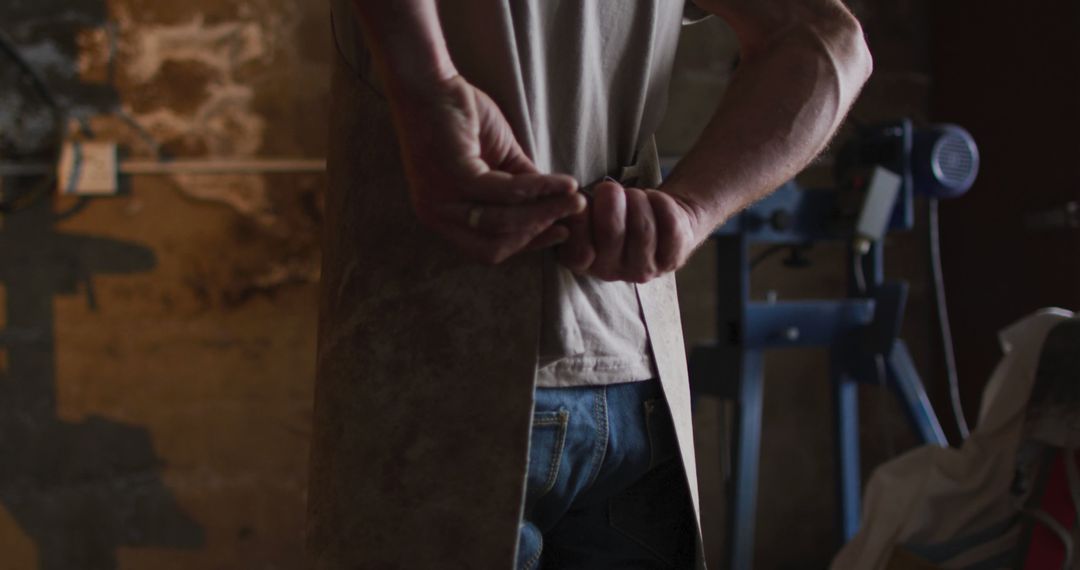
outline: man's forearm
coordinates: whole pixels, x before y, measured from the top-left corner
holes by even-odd
[[[392,99],[409,98],[421,93],[433,84],[448,80],[458,74],[448,52],[439,19],[436,0],[353,0],[354,8],[368,46],[371,51],[376,71]]]
[[[698,141],[664,184],[664,190],[685,200],[697,219],[701,240],[713,229],[802,170],[825,146],[840,124],[870,72],[871,62],[857,22],[836,2],[821,0],[759,0],[755,8],[745,8],[749,0],[699,0],[698,4],[726,18],[738,32],[743,51],[740,66],[719,107]],[[776,13],[766,13],[762,6],[770,6]],[[810,5],[828,9],[816,12]]]

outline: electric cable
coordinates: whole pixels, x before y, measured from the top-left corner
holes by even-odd
[[[951,406],[960,436],[964,441],[969,437],[970,431],[962,405],[952,334],[946,302],[940,246],[940,236],[938,199],[932,197],[927,200],[930,268],[934,293],[935,305],[939,327],[950,395]]]
[[[750,270],[754,270],[764,262],[775,255],[784,251],[790,251],[790,256],[784,260],[784,264],[789,267],[795,268],[799,268],[810,265],[809,260],[803,257],[804,253],[812,248],[810,243],[788,243],[786,244],[779,244],[770,246],[751,258],[749,265]]]
[[[90,204],[91,200],[88,196],[80,196],[73,205],[62,211],[54,214],[53,219],[54,223],[60,222],[75,216],[83,211]]]
[[[861,295],[867,295],[867,285],[863,265],[863,254],[857,250],[853,250],[851,257],[852,261],[852,271],[857,291]]]
[[[0,52],[15,65],[24,81],[27,83],[49,110],[54,120],[54,139],[50,161],[55,164],[58,160],[62,143],[65,114],[57,99],[40,74],[24,57],[13,40],[4,30],[0,28]],[[41,197],[49,194],[57,181],[55,172],[44,173],[42,181],[25,192],[10,199],[0,196],[0,213],[11,213],[26,208]]]
[[[0,27],[0,52],[16,65],[23,77],[52,112],[56,121],[58,136],[62,133],[64,125],[65,109],[39,72],[34,67],[22,54],[14,40]],[[73,117],[83,135],[92,136],[92,132],[86,120],[80,117]]]
[[[154,158],[162,161],[166,158],[161,144],[138,119],[126,110],[118,99],[111,112],[125,124],[130,127],[150,150]],[[106,70],[107,84],[115,91],[119,91],[116,78],[117,74],[117,63],[119,51],[119,32],[117,23],[111,20],[106,23],[104,28],[106,32],[108,41],[108,56],[106,64]]]
[[[41,183],[9,199],[0,195],[0,213],[8,213],[22,209],[42,197],[51,194],[57,183],[56,166],[60,159],[68,118],[73,119],[79,132],[85,139],[94,139],[95,135],[85,117],[71,115],[48,85],[41,74],[22,54],[14,41],[4,30],[0,28],[0,54],[14,63],[20,76],[53,115],[55,128],[49,156],[32,164],[16,162],[10,163],[0,162],[0,177],[7,176],[41,178]],[[118,103],[108,111],[130,128],[149,149],[152,156],[151,160],[124,160],[119,165],[119,174],[138,175],[168,175],[191,174],[198,175],[231,174],[308,173],[325,173],[325,159],[240,159],[176,160],[167,156],[161,144],[144,125]],[[116,62],[118,51],[118,30],[114,21],[106,25],[108,44],[107,76],[109,85],[115,88]],[[87,204],[86,200],[79,200],[73,207],[56,215],[56,220],[68,218],[83,210]]]
[[[60,108],[58,101],[36,69],[24,58],[13,40],[4,30],[0,28],[0,50],[17,66],[24,77],[49,107],[56,110]]]
[[[788,245],[781,244],[779,245],[774,245],[769,247],[760,253],[754,256],[750,262],[750,268],[753,269],[755,268],[772,256],[783,251],[789,247]]]
[[[28,165],[20,175],[26,176],[41,177],[41,182],[18,196],[5,200],[0,195],[0,213],[10,213],[23,209],[39,199],[52,193],[58,181],[55,166],[59,160],[69,113],[35,67],[24,57],[14,41],[4,30],[0,28],[0,53],[16,65],[20,76],[26,81],[40,100],[52,113],[54,124],[54,139],[46,168],[41,168],[39,164]],[[111,111],[135,132],[151,150],[157,160],[163,159],[162,147],[145,128],[119,105]],[[108,79],[110,86],[115,84],[115,61],[118,50],[116,25],[110,22],[106,27],[109,43]],[[89,139],[96,138],[88,122],[84,117],[74,116],[74,120],[81,135]],[[54,216],[56,221],[68,218],[84,209],[87,203],[81,198],[74,206]],[[15,175],[20,176],[19,168],[14,168]]]
[[[1044,526],[1048,530],[1052,532],[1060,541],[1063,547],[1064,551],[1062,570],[1074,570],[1073,562],[1076,546],[1071,535],[1070,530],[1055,518],[1041,509],[1022,509],[1021,514],[1028,516]]]

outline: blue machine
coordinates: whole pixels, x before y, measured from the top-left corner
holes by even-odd
[[[830,351],[830,371],[836,415],[839,532],[845,542],[859,529],[860,481],[857,390],[860,382],[878,384],[885,380],[894,390],[921,441],[944,446],[948,444],[904,342],[898,338],[908,291],[907,282],[884,280],[881,238],[867,239],[857,231],[860,208],[867,209],[867,174],[884,168],[894,182],[881,230],[909,230],[914,226],[914,194],[923,192],[933,199],[963,194],[973,183],[978,167],[978,153],[971,136],[956,126],[940,126],[918,132],[906,121],[866,130],[839,154],[837,165],[838,188],[825,190],[803,189],[791,181],[713,233],[719,270],[717,288],[719,341],[692,350],[690,365],[693,392],[735,401],[732,465],[728,486],[727,550],[730,570],[749,570],[752,565],[763,394],[763,351],[791,347],[824,347]],[[751,243],[796,247],[825,240],[849,241],[848,294],[844,299],[782,302],[750,301]]]

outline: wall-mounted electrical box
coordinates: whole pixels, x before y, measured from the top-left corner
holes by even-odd
[[[105,196],[116,195],[119,190],[119,165],[117,145],[112,143],[90,142],[69,142],[64,145],[59,165],[58,180],[58,192],[62,195],[89,196]]]

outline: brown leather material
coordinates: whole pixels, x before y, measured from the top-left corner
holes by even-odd
[[[513,568],[524,494],[541,313],[541,254],[524,254],[496,267],[470,263],[415,220],[408,200],[404,175],[386,102],[339,58],[333,83],[317,375],[309,492],[309,544],[318,569]],[[660,374],[671,408],[696,511],[697,499],[686,371],[673,276],[639,288]]]

